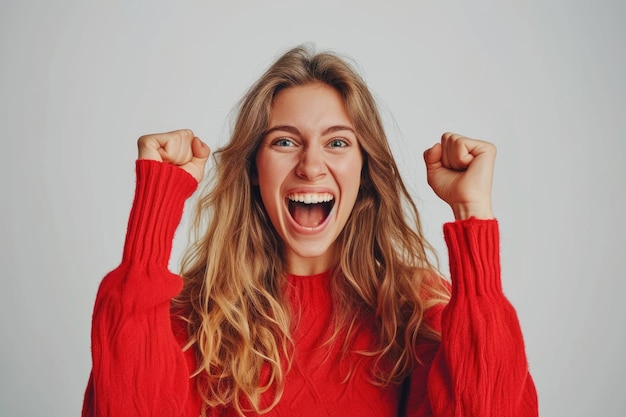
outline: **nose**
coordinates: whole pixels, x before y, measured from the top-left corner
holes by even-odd
[[[300,155],[300,159],[296,168],[296,173],[298,177],[311,181],[318,179],[326,175],[327,169],[322,150],[311,148],[305,148]]]

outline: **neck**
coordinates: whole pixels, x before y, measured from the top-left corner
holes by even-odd
[[[306,257],[299,256],[293,252],[287,254],[287,272],[290,274],[300,276],[308,276],[320,274],[329,270],[337,265],[338,261],[332,251],[328,251],[320,256]]]

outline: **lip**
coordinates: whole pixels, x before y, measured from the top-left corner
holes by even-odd
[[[286,217],[291,228],[299,234],[308,235],[314,235],[323,231],[334,217],[337,210],[338,201],[337,200],[337,194],[334,190],[327,188],[299,188],[301,187],[288,190],[285,194],[283,208],[284,206],[285,217]],[[295,193],[304,194],[327,193],[333,196],[335,203],[325,219],[322,223],[315,227],[305,227],[295,222],[288,209],[289,200],[288,196]]]

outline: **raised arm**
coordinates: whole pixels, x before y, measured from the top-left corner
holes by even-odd
[[[173,237],[181,218],[185,201],[195,191],[210,150],[189,131],[178,131],[159,135],[144,136],[139,141],[139,159],[136,164],[137,178],[135,197],[129,220],[121,264],[104,278],[97,294],[92,321],[92,371],[83,406],[83,416],[181,416],[187,404],[189,381],[188,366],[180,346],[173,334],[170,316],[170,301],[182,288],[182,279],[168,270]]]
[[[462,417],[477,416],[528,417],[537,415],[537,395],[528,368],[523,339],[516,313],[502,291],[500,270],[498,225],[491,210],[491,184],[496,150],[492,144],[446,133],[440,142],[424,153],[429,183],[437,194],[450,205],[457,220],[444,226],[444,234],[448,248],[452,286],[450,303],[444,308],[435,307],[428,315],[428,320],[436,327],[441,329],[441,343],[422,343],[417,349],[425,363],[416,370],[412,380],[408,408],[408,416]]]

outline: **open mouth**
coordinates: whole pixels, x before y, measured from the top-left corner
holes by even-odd
[[[288,209],[294,221],[300,226],[308,228],[314,228],[320,225],[326,220],[332,209],[335,201],[333,196],[329,193],[293,193],[288,196]]]

